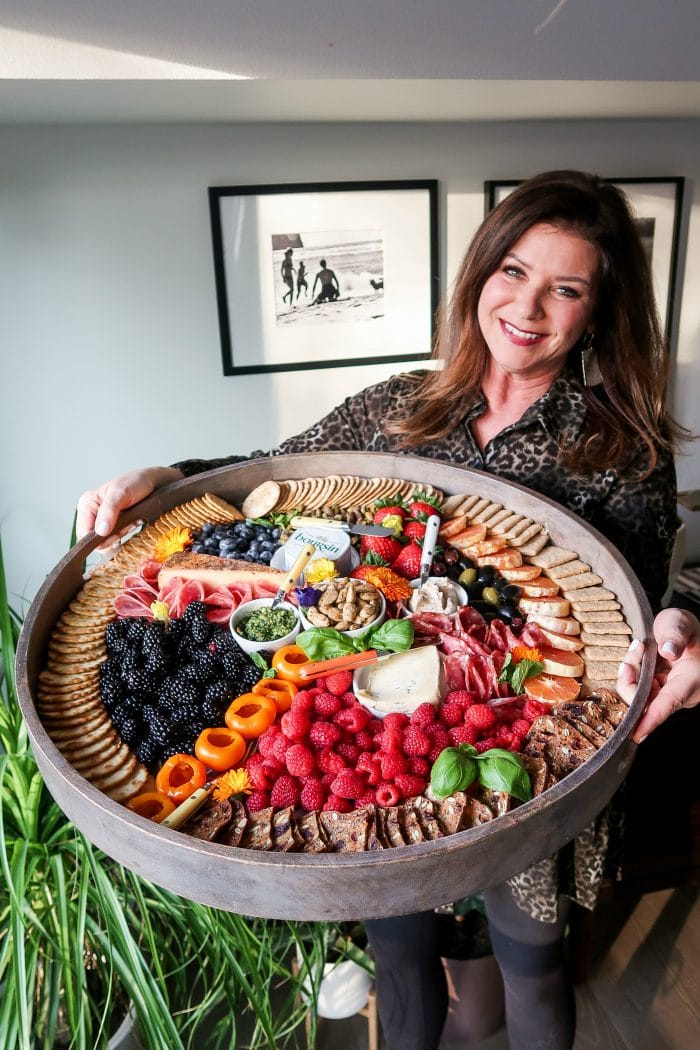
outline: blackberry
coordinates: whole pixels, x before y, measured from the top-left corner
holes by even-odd
[[[190,629],[190,635],[193,641],[200,646],[208,642],[211,634],[211,626],[207,621],[203,622],[196,620],[192,625]]]
[[[177,703],[192,703],[199,706],[200,696],[200,692],[195,683],[179,676],[168,680],[167,686],[163,688],[160,694],[168,697]]]
[[[215,625],[210,642],[210,648],[213,644],[216,654],[218,655],[235,650],[240,650],[231,633],[230,630],[219,625]]]
[[[141,643],[141,649],[143,657],[147,657],[155,652],[162,653],[163,649],[164,635],[164,624],[158,620],[148,624]]]
[[[230,679],[237,680],[239,674],[244,668],[244,663],[236,653],[231,652],[222,654],[220,661],[225,674]]]
[[[171,729],[171,721],[168,716],[162,713],[157,709],[151,705],[146,705],[143,710],[142,715],[145,728],[149,738],[154,741],[157,745],[162,747],[170,737]]]
[[[159,677],[142,668],[136,668],[123,677],[124,684],[132,692],[140,692],[149,695],[155,695],[159,684]]]
[[[205,700],[202,705],[201,710],[201,718],[204,722],[206,726],[217,726],[223,724],[223,707],[217,703]]]
[[[131,641],[141,642],[146,632],[149,623],[145,617],[137,617],[135,618],[128,618],[127,623],[126,637]]]
[[[148,769],[150,773],[155,774],[162,764],[160,760],[161,750],[160,746],[149,736],[137,742],[134,746],[135,752],[141,763]]]
[[[118,676],[109,672],[103,673],[101,667],[100,672],[100,694],[105,705],[118,703],[121,699],[123,694],[123,684]]]
[[[189,679],[196,682],[203,683],[210,681],[217,673],[218,663],[212,655],[206,651],[196,651],[192,656],[192,661],[183,668],[183,674]]]
[[[173,707],[169,711],[170,717],[176,728],[181,727],[188,730],[202,717],[202,713],[199,704],[188,702],[173,703]]]
[[[175,754],[183,754],[194,755],[194,744],[188,735],[180,735],[168,741],[161,750],[162,763]]]
[[[122,707],[114,715],[112,721],[120,737],[127,746],[132,747],[140,737],[141,727],[138,720],[128,713],[126,709]]]
[[[121,694],[111,693],[107,695],[102,694],[102,699],[105,709],[112,718],[116,710],[122,706]]]
[[[127,681],[129,676],[140,669],[139,659],[136,652],[131,648],[124,656],[119,669],[119,674],[122,681]]]
[[[144,705],[144,702],[141,697],[132,693],[127,693],[123,698],[121,706],[133,716],[137,714],[140,719]]]
[[[122,625],[123,621],[115,620],[109,623],[105,630],[105,642],[107,650],[110,655],[118,655],[126,652],[128,645]]]
[[[162,649],[155,649],[147,655],[144,664],[144,669],[150,674],[159,679],[165,672],[167,668],[167,662],[166,657]]]
[[[200,601],[192,601],[186,608],[182,618],[189,629],[196,622],[202,623],[206,621],[206,605]]]
[[[230,683],[226,679],[220,678],[207,685],[204,695],[204,702],[207,704],[215,704],[222,710],[234,696],[234,691]]]

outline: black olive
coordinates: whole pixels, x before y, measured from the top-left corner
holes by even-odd
[[[501,594],[504,599],[513,602],[517,602],[521,596],[522,593],[521,588],[513,584],[509,584],[501,589]]]
[[[476,564],[470,557],[463,555],[459,558],[459,562],[461,570],[470,569],[476,569]]]
[[[468,604],[473,605],[479,603],[484,604],[481,597],[483,588],[479,583],[473,583],[465,587],[468,599]]]
[[[478,581],[484,586],[491,586],[495,580],[498,574],[496,568],[489,565],[480,567],[478,575]]]
[[[438,577],[444,577],[447,573],[447,567],[444,562],[438,561],[434,561],[431,568],[431,575]]]
[[[498,613],[495,607],[487,602],[481,600],[471,601],[468,603],[483,616],[485,620],[490,621],[497,617]]]
[[[447,547],[444,551],[443,556],[444,563],[448,566],[456,566],[460,559],[459,553],[456,549]]]
[[[504,577],[498,576],[495,581],[493,585],[500,594],[507,585],[508,585],[508,581]]]

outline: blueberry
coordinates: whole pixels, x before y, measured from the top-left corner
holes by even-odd
[[[259,554],[258,559],[261,563],[265,564],[269,564],[272,558],[272,553],[268,550],[264,550]]]
[[[201,543],[194,543],[191,549],[193,553],[200,554],[207,552],[205,546]]]
[[[205,523],[201,528],[200,533],[201,537],[205,538],[211,535],[214,531],[214,525],[211,523]]]

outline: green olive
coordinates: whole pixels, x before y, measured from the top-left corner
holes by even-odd
[[[498,592],[495,587],[484,587],[482,591],[482,599],[492,605],[498,605],[500,600]]]
[[[458,578],[458,582],[463,586],[467,587],[475,581],[477,576],[477,571],[473,568],[467,568],[461,572]]]

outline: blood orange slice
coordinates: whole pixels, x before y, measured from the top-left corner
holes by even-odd
[[[580,692],[580,684],[576,679],[547,674],[543,672],[539,675],[525,680],[523,689],[530,698],[546,703],[555,703],[575,700]]]

